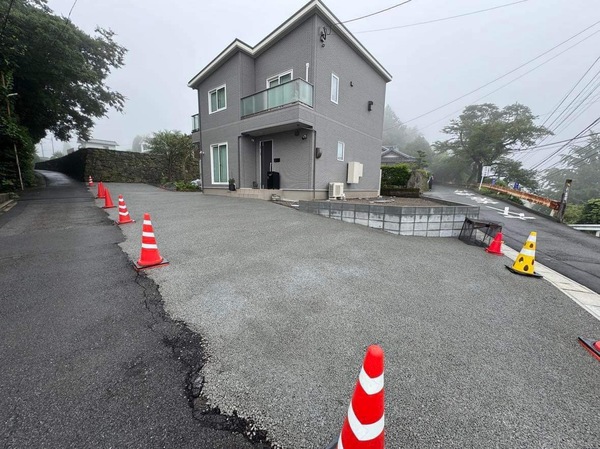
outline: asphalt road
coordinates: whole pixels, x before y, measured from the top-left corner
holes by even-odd
[[[47,172],[48,187],[26,193],[14,208],[0,217],[0,448],[258,448],[264,445],[250,443],[240,434],[209,428],[230,426],[227,420],[213,415],[193,417],[186,385],[188,374],[202,365],[199,337],[163,315],[160,296],[153,282],[143,276],[138,277],[118,245],[124,239],[121,231],[110,222],[81,183],[76,183],[59,174]]]
[[[480,195],[477,191],[468,191],[474,195],[468,196],[464,195],[464,190],[459,188],[436,185],[427,196],[470,205],[480,205],[480,219],[503,223],[503,237],[507,245],[519,252],[531,231],[537,231],[536,256],[536,261],[543,264],[600,294],[600,238],[573,229],[566,225],[533,213],[529,209]],[[521,213],[530,218],[524,220],[517,218],[506,219],[501,213],[508,206],[510,212]],[[497,204],[477,202],[484,198]]]
[[[254,419],[273,441],[288,449],[323,448],[340,430],[367,345],[378,343],[386,353],[386,446],[392,448],[597,448],[600,437],[598,422],[598,389],[600,374],[599,363],[577,344],[578,335],[600,338],[600,322],[543,279],[528,278],[512,274],[503,266],[511,261],[450,238],[401,237],[365,227],[300,212],[268,202],[167,191],[140,184],[110,184],[112,195],[123,194],[132,218],[140,220],[144,212],[150,212],[160,252],[171,264],[147,272],[158,285],[167,311],[205,337],[208,360],[202,371],[208,400],[225,411]],[[140,254],[141,224],[121,228],[126,238],[120,245],[133,261]]]

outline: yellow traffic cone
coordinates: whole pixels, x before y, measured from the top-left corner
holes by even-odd
[[[541,278],[542,276],[534,271],[535,254],[537,233],[533,230],[530,234],[522,249],[513,263],[512,267],[506,266],[507,269],[516,274]]]

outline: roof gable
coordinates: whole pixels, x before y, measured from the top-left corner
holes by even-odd
[[[312,0],[256,45],[252,47],[240,40],[236,39],[193,78],[188,83],[188,87],[195,88],[202,81],[218,68],[234,54],[239,51],[243,51],[253,57],[256,57],[280,40],[304,20],[314,14],[318,14],[326,20],[336,32],[349,45],[364,59],[388,82],[392,79],[390,73],[381,65],[320,0]]]

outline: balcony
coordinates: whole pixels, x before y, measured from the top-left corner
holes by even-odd
[[[312,108],[313,106],[313,86],[301,79],[296,79],[286,83],[267,89],[247,97],[241,98],[241,117],[243,118],[293,104],[303,104]]]

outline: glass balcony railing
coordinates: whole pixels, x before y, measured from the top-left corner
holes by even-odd
[[[286,105],[296,103],[302,103],[311,107],[313,106],[313,86],[301,79],[296,79],[286,83],[265,90],[241,99],[241,116],[243,117],[272,109]]]
[[[195,132],[200,130],[200,121],[199,114],[194,114],[196,115],[192,115],[192,132]]]

